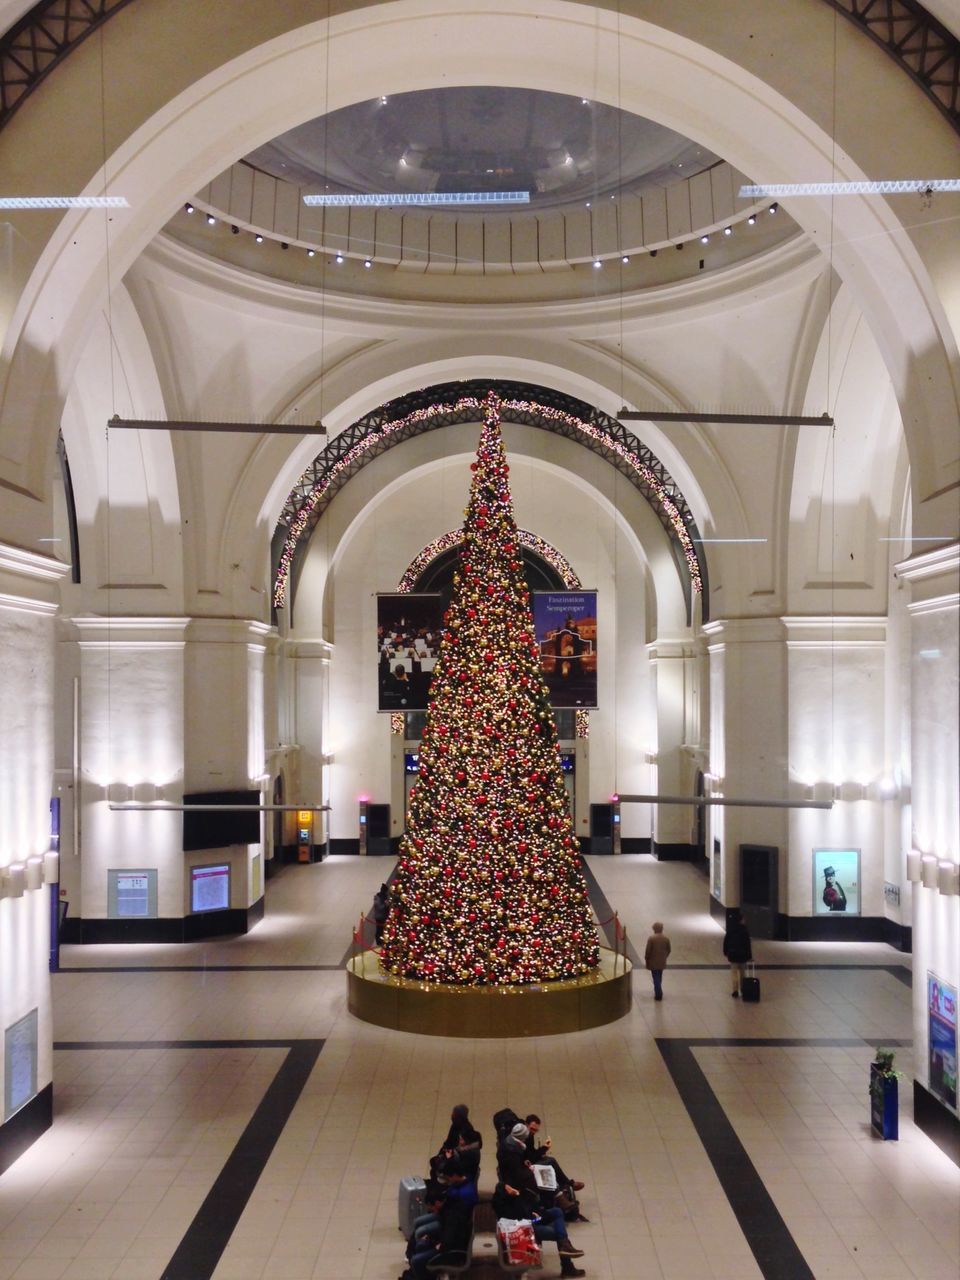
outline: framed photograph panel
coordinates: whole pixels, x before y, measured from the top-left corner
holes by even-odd
[[[540,650],[543,673],[549,690],[551,705],[555,708],[595,708],[597,704],[597,591],[578,591],[574,592],[534,592],[533,597],[533,615],[536,640]]]
[[[835,915],[855,916],[861,914],[860,881],[860,850],[846,849],[815,849],[813,859],[813,912],[814,916]]]
[[[927,984],[929,1049],[929,1091],[953,1110],[957,1111],[957,990],[928,971]]]
[[[378,621],[377,630],[378,692],[378,710],[382,712],[426,711],[433,671],[437,659],[443,625],[444,603],[441,595],[432,593],[408,593],[404,594],[379,594],[377,598]]]

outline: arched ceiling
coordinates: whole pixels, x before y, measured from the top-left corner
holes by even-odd
[[[679,133],[606,104],[566,94],[495,85],[439,87],[364,101],[303,123],[246,155],[246,163],[273,176],[320,193],[435,193],[528,191],[534,212],[569,203],[583,203],[666,186],[710,168],[720,157]]]

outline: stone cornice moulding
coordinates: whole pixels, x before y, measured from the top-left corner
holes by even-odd
[[[97,650],[182,650],[185,645],[185,632],[189,619],[172,617],[122,615],[114,617],[90,615],[62,619],[66,632],[75,632],[80,649]]]
[[[913,617],[941,613],[956,613],[960,608],[960,593],[951,593],[947,595],[920,600],[910,603],[907,607],[909,615]]]
[[[792,286],[813,285],[827,267],[821,250],[801,233],[770,250],[696,277],[597,297],[577,297],[528,303],[508,301],[482,302],[466,293],[462,302],[407,300],[321,289],[316,284],[294,284],[244,269],[205,254],[163,233],[150,242],[132,276],[166,270],[176,279],[164,282],[179,293],[202,296],[207,290],[268,311],[299,315],[313,322],[322,319],[331,331],[370,339],[371,329],[391,330],[448,332],[451,323],[462,324],[465,311],[478,320],[477,328],[504,330],[560,328],[574,335],[581,329],[591,337],[639,331],[661,323],[666,315],[686,321],[722,313],[741,297],[751,302],[776,297]]]
[[[24,613],[52,617],[57,614],[59,606],[56,602],[39,600],[28,597],[14,595],[7,593],[0,593],[0,611]]]
[[[948,577],[953,574],[960,572],[960,543],[954,542],[930,551],[913,555],[894,565],[894,575],[906,581],[912,582],[940,576]]]
[[[885,649],[888,623],[886,617],[847,615],[785,616],[782,620],[787,632],[787,648],[791,650],[829,650],[834,651],[853,650],[860,651],[874,649],[881,650]]]
[[[318,660],[323,663],[330,663],[334,654],[334,645],[321,639],[304,639],[288,638],[285,642],[285,648],[288,656],[298,660]]]
[[[192,617],[187,620],[186,638],[189,644],[242,644],[265,649],[265,641],[275,629],[268,624],[256,619],[208,617]]]
[[[33,613],[49,616],[59,610],[59,585],[70,572],[70,566],[62,561],[7,543],[0,543],[0,588],[9,589],[0,591],[0,601],[5,609],[19,613]]]

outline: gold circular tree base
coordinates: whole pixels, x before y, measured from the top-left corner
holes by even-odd
[[[398,978],[383,971],[375,952],[363,951],[347,964],[348,1010],[362,1020],[383,1027],[426,1035],[474,1038],[512,1038],[566,1033],[600,1026],[615,1021],[629,1012],[632,1003],[631,962],[602,947],[598,969],[580,978],[529,985],[461,986]]]

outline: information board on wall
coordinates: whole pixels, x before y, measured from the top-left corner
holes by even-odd
[[[953,1110],[957,1111],[957,990],[941,980],[933,973],[927,972],[929,1055],[929,1091]]]
[[[36,1008],[4,1030],[4,1119],[6,1120],[33,1098],[37,1092],[38,1020],[38,1012]]]
[[[227,863],[191,868],[191,911],[195,913],[227,909],[230,904],[230,868]]]

